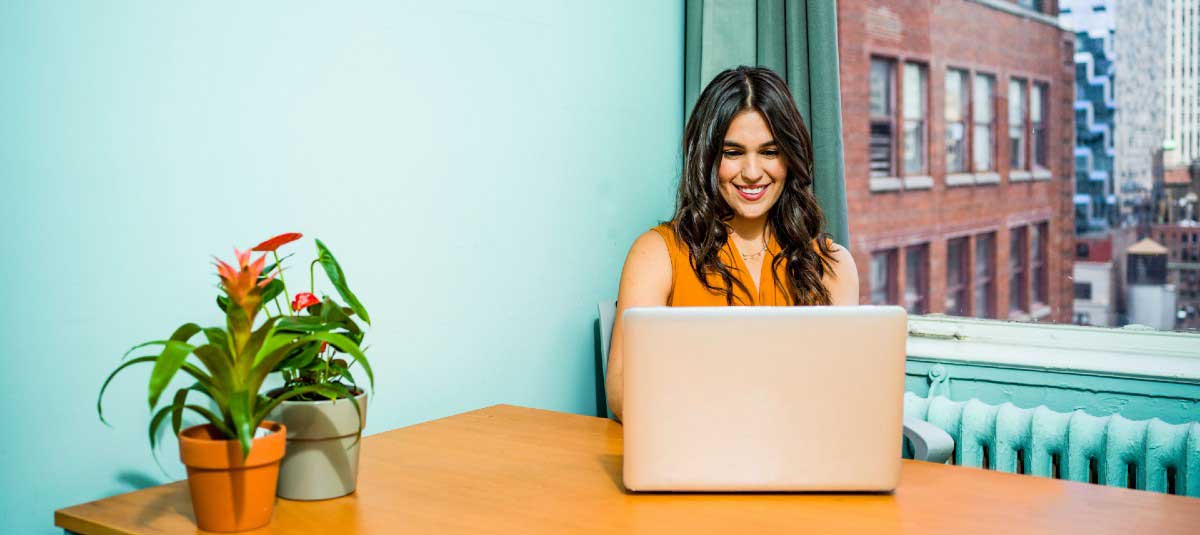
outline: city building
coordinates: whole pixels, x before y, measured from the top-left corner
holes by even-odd
[[[1197,42],[1197,35],[1200,31],[1200,0],[1154,0],[1148,3],[1165,15],[1165,42],[1161,43],[1165,49],[1165,54],[1159,54],[1165,61],[1165,83],[1163,89],[1165,93],[1165,137],[1169,142],[1164,153],[1164,164],[1167,169],[1186,167],[1195,160],[1200,159],[1200,46]]]
[[[1126,284],[1126,299],[1129,323],[1145,326],[1161,330],[1169,330],[1175,327],[1176,303],[1175,287],[1168,282],[1168,248],[1150,238],[1145,238],[1125,250],[1127,261]]]
[[[1075,35],[1058,24],[1056,1],[955,0],[936,2],[883,1],[837,3],[847,197],[853,254],[859,267],[862,302],[903,304],[910,312],[1068,323],[1073,320],[1074,195]]]
[[[1061,0],[1059,20],[1063,25],[1074,29],[1076,37],[1075,66],[1076,99],[1074,104],[1076,137],[1074,150],[1075,182],[1075,226],[1077,234],[1109,228],[1116,223],[1116,197],[1114,193],[1114,158],[1116,154],[1114,126],[1116,111],[1114,88],[1115,55],[1114,46],[1114,22],[1110,8],[1111,0]]]
[[[1151,232],[1154,239],[1166,249],[1166,282],[1175,288],[1176,297],[1174,325],[1168,328],[1181,329],[1200,329],[1200,226],[1193,221],[1188,220],[1178,224],[1153,226]]]
[[[1119,287],[1113,252],[1113,238],[1111,233],[1106,231],[1098,234],[1076,236],[1076,254],[1073,266],[1074,304],[1074,324],[1110,327],[1118,325],[1118,304]]]
[[[1115,57],[1115,152],[1114,169],[1115,187],[1123,225],[1144,224],[1153,221],[1154,184],[1161,179],[1158,162],[1168,136],[1165,126],[1169,114],[1165,106],[1166,100],[1167,0],[1115,0],[1111,2],[1115,20],[1113,49]]]

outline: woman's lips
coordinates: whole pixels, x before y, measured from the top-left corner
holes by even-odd
[[[753,187],[753,188],[734,185],[740,196],[748,201],[755,201],[763,197],[770,184],[764,184]]]

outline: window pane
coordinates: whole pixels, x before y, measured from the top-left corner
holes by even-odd
[[[993,88],[993,80],[991,76],[985,75],[976,75],[974,85],[972,104],[972,110],[974,118],[974,125],[972,143],[973,158],[975,171],[988,171],[993,170],[992,157],[994,153],[993,118],[992,102]]]
[[[966,238],[952,239],[947,244],[947,287],[945,301],[945,314],[966,316],[966,275],[965,270]]]
[[[911,246],[906,248],[905,307],[910,313],[919,314],[928,312],[926,304],[927,286],[926,281],[927,260],[928,248],[925,244],[918,246]]]
[[[1009,269],[1010,273],[1010,290],[1009,294],[1010,310],[1020,312],[1027,310],[1025,299],[1026,274],[1024,270],[1026,255],[1026,236],[1024,227],[1011,229]]]
[[[1009,127],[1010,167],[1016,169],[1025,169],[1025,163],[1024,108],[1024,93],[1025,81],[1017,79],[1010,80],[1009,89],[1008,115]]]
[[[891,260],[894,250],[872,253],[870,269],[871,275],[871,304],[888,304],[890,301],[891,290],[890,286],[892,278]]]
[[[984,318],[992,317],[992,303],[994,244],[994,235],[990,233],[976,236],[975,247],[975,260],[974,272],[975,278],[973,308],[973,316]]]
[[[948,173],[955,173],[967,171],[967,141],[966,137],[967,125],[967,77],[963,71],[955,69],[948,69],[945,80],[945,98],[944,113],[946,120],[945,130],[946,134],[946,167]]]
[[[892,108],[892,91],[893,61],[872,57],[870,71],[870,113],[874,116],[890,116]]]
[[[925,115],[925,72],[923,67],[917,64],[906,63],[904,73],[904,105],[903,110],[905,119],[923,119]]]
[[[923,174],[925,171],[925,134],[924,121],[918,120],[905,120],[904,145],[904,150],[905,172],[908,174]]]
[[[886,177],[895,175],[893,168],[893,130],[890,122],[872,122],[871,129],[869,150],[870,162],[870,176],[875,177]]]

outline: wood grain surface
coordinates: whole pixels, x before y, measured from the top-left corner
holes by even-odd
[[[626,492],[621,484],[622,427],[611,420],[503,405],[499,405],[367,437],[363,444],[358,492],[346,497],[314,503],[278,499],[272,524],[255,534],[538,533],[1015,533],[1200,533],[1200,499],[905,460],[899,489],[893,494],[642,494]],[[80,534],[197,534],[185,480],[62,509],[55,513],[55,525]]]

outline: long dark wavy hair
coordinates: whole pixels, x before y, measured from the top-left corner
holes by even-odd
[[[692,269],[710,291],[725,293],[727,304],[734,305],[734,284],[749,294],[748,288],[732,275],[731,267],[722,260],[720,252],[726,245],[731,229],[727,223],[736,215],[720,193],[718,172],[726,133],[733,118],[743,111],[757,111],[765,118],[786,166],[787,174],[780,197],[768,213],[766,231],[774,236],[781,249],[772,262],[771,270],[776,286],[784,291],[793,305],[831,305],[830,291],[821,283],[824,274],[833,270],[822,210],[810,189],[813,178],[813,153],[810,135],[784,80],[770,69],[742,66],[719,73],[701,93],[685,128],[682,147],[684,162],[672,223],[677,237],[688,247]],[[775,275],[781,262],[786,262],[787,281],[780,281]],[[815,237],[821,254],[817,255],[811,244]],[[709,275],[715,275],[722,285],[716,285]]]

